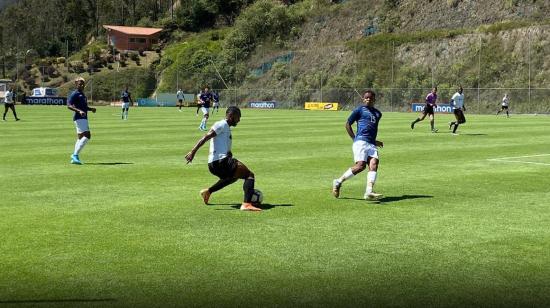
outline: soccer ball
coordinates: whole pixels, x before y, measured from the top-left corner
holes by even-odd
[[[255,188],[252,196],[251,201],[251,202],[255,204],[261,204],[263,201],[263,194],[260,190],[256,189]]]

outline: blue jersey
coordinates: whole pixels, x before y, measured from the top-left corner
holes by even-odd
[[[73,118],[74,122],[75,121],[79,119],[87,119],[87,115],[88,109],[87,99],[84,93],[77,90],[76,90],[70,94],[67,100],[67,105],[72,105],[76,108],[85,112],[86,112],[86,115],[82,116],[81,116],[79,112],[75,112]]]
[[[378,124],[382,116],[382,113],[374,107],[368,107],[363,105],[355,109],[348,118],[347,122],[351,125],[355,122],[357,122],[357,129],[354,141],[362,140],[374,145],[377,137]]]
[[[208,92],[207,92],[200,94],[200,99],[205,103],[201,106],[203,107],[208,108],[210,107],[210,104],[213,98],[212,93]]]
[[[130,92],[127,91],[123,91],[121,95],[121,99],[122,99],[124,103],[129,103],[130,101],[130,94],[131,96]]]

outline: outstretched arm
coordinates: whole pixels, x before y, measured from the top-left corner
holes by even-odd
[[[187,160],[187,164],[193,161],[195,155],[199,148],[203,145],[209,140],[215,137],[216,136],[216,132],[214,130],[210,129],[207,134],[206,134],[200,139],[198,141],[191,151],[185,155],[185,159]]]

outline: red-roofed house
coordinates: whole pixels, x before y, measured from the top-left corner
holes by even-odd
[[[133,27],[104,25],[103,27],[107,30],[107,34],[108,44],[120,50],[151,50],[151,46],[158,43],[160,32],[164,29],[157,28]]]

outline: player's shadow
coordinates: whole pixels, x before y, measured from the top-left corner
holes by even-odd
[[[258,206],[257,207],[263,210],[269,210],[276,207],[291,207],[294,205],[292,204],[277,204],[263,203]],[[229,204],[208,204],[211,206],[230,205],[230,207],[233,209],[215,209],[218,210],[239,210],[241,205],[242,204],[238,204],[233,203]]]
[[[123,165],[134,164],[130,162],[99,162],[97,163],[85,163],[88,165],[109,165],[107,166],[114,165]]]
[[[473,136],[486,136],[489,134],[481,133],[461,133],[458,135]]]
[[[402,195],[400,196],[387,196],[380,199],[371,201],[371,202],[380,203],[385,203],[396,202],[409,199],[429,198],[433,198],[433,196],[429,195]],[[340,197],[342,198],[339,199],[366,201],[365,199],[361,198]]]
[[[81,303],[104,302],[116,302],[116,299],[111,298],[99,299],[80,299],[77,298],[73,299],[38,299],[16,300],[0,300],[0,304],[33,304],[54,303]]]

